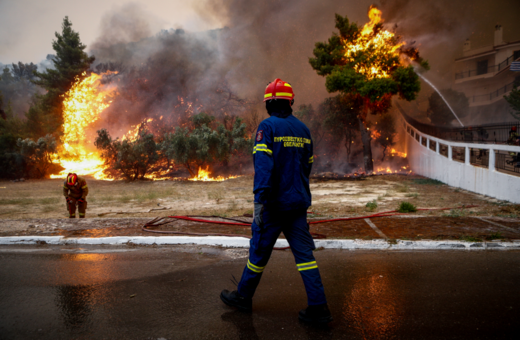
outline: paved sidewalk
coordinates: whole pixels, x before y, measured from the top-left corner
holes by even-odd
[[[324,238],[315,240],[317,247],[341,249],[508,249],[516,249],[520,247],[520,220],[491,217],[435,217],[406,215],[388,217],[370,218],[314,224],[310,224],[310,231]],[[0,233],[0,244],[33,244],[38,243],[61,244],[140,244],[144,245],[157,244],[189,244],[212,245],[227,247],[248,247],[250,226],[232,226],[177,220],[172,220],[172,223],[153,229],[162,231],[173,232],[177,234],[161,234],[144,231],[140,228],[149,220],[148,218],[100,219],[93,218],[81,220],[55,219],[0,220],[4,231],[7,225],[12,225],[12,231]],[[276,246],[283,247],[288,245],[282,235]],[[239,217],[242,221],[249,222],[251,218]],[[224,237],[217,234],[236,235],[236,237]],[[180,235],[183,233],[190,233],[199,235]],[[321,219],[310,219],[310,221],[318,221]]]

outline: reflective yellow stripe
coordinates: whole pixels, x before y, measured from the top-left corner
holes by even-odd
[[[247,268],[254,272],[258,273],[262,273],[265,267],[260,267],[253,264],[248,260],[247,264]]]
[[[307,270],[314,269],[318,268],[316,261],[312,261],[312,262],[297,264],[297,267],[299,271],[303,271]]]
[[[63,188],[68,189],[69,187],[64,185]]]
[[[294,95],[291,93],[279,92],[281,93],[276,93],[277,98],[279,96],[291,97]]]
[[[85,216],[84,212],[83,214],[81,213],[80,213],[79,212],[79,216]]]
[[[272,151],[268,149],[260,148],[256,149],[255,148],[253,154],[254,154],[258,151],[262,151],[266,152],[271,155],[272,155]]]
[[[269,94],[266,94],[265,93],[264,98],[272,97],[273,94],[271,93],[267,93]]]
[[[81,189],[84,189],[88,187],[86,184],[85,186],[81,187]]]
[[[284,86],[289,87],[291,87],[292,89],[292,87],[289,83],[285,83]]]
[[[270,154],[272,154],[272,150],[268,149],[266,144],[258,144],[254,147],[254,150],[253,154],[255,154],[257,150],[258,151],[262,151],[266,152]]]
[[[314,160],[312,155],[309,159],[309,163],[313,163]]]

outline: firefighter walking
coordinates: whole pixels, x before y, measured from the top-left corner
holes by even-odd
[[[223,302],[240,310],[248,312],[252,310],[252,299],[279,235],[282,231],[290,246],[296,262],[295,269],[299,271],[306,290],[308,307],[299,313],[299,319],[308,322],[327,323],[333,320],[328,308],[317,262],[313,255],[315,247],[307,222],[307,210],[311,203],[309,181],[313,160],[313,146],[309,129],[293,115],[291,106],[294,102],[294,94],[291,85],[279,79],[276,79],[267,86],[263,99],[270,117],[261,122],[257,131],[253,155],[255,172],[254,181],[254,220],[251,227],[252,233],[250,244],[249,258],[243,272],[240,283],[235,291],[223,290],[220,296]]]
[[[69,218],[76,218],[76,205],[79,212],[79,218],[85,218],[86,211],[87,205],[86,197],[88,194],[88,188],[85,178],[79,177],[74,173],[69,173],[67,177],[63,186],[63,193],[66,199],[67,208],[69,212]]]

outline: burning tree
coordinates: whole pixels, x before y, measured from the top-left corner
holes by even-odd
[[[384,161],[385,157],[387,153],[387,149],[395,144],[394,138],[397,134],[395,126],[395,119],[391,114],[387,113],[381,116],[378,122],[379,130],[378,135],[374,139],[376,143],[380,144],[383,148],[383,155],[381,161]]]
[[[87,47],[80,40],[78,33],[72,30],[72,24],[66,16],[62,25],[62,33],[55,33],[56,39],[52,44],[53,48],[56,52],[56,57],[52,59],[54,69],[48,69],[44,72],[37,72],[33,70],[35,76],[39,78],[32,81],[33,83],[42,87],[48,92],[43,95],[37,95],[35,104],[31,107],[27,113],[27,124],[30,131],[37,135],[42,135],[45,133],[55,133],[61,129],[63,122],[63,101],[62,96],[69,91],[78,77],[82,78],[87,74],[83,73],[88,70],[95,59],[93,56],[89,57],[83,50]]]
[[[203,112],[191,117],[191,127],[177,127],[173,133],[166,134],[162,145],[162,149],[167,158],[186,168],[192,177],[196,176],[198,170],[209,166],[217,162],[226,163],[229,159],[231,155],[246,151],[251,151],[252,144],[250,139],[246,137],[246,124],[243,124],[241,118],[236,118],[231,128],[226,128],[223,124],[219,124],[214,128],[214,117]]]
[[[319,75],[326,77],[326,87],[329,92],[342,92],[358,98],[361,103],[356,116],[363,145],[365,171],[369,173],[373,172],[373,162],[371,148],[371,138],[367,128],[367,113],[375,114],[387,112],[391,106],[391,99],[393,95],[399,95],[399,97],[408,101],[414,100],[420,90],[420,83],[419,78],[411,65],[402,65],[406,61],[401,55],[408,56],[408,60],[414,60],[428,70],[428,65],[426,61],[420,58],[418,52],[415,48],[405,49],[399,38],[392,33],[383,29],[380,10],[371,5],[368,15],[371,21],[361,28],[354,23],[350,23],[347,17],[336,14],[336,27],[339,31],[339,35],[334,32],[327,42],[317,42],[313,51],[315,58],[308,59],[311,65]]]
[[[46,176],[49,169],[52,165],[52,156],[56,151],[56,142],[53,136],[49,134],[44,137],[38,139],[36,142],[28,138],[24,139],[18,138],[17,145],[20,149],[20,153],[24,158],[26,166],[26,173],[31,177],[42,178]]]
[[[120,140],[117,138],[113,141],[106,129],[97,130],[98,136],[95,141],[95,146],[102,151],[101,157],[105,160],[105,164],[109,167],[109,172],[117,178],[122,177],[130,181],[138,179],[143,179],[152,166],[159,160],[158,147],[154,139],[153,134],[149,133],[146,129],[142,129],[135,140],[127,140],[129,139]]]

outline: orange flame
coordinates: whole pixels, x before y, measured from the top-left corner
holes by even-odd
[[[407,157],[407,153],[399,152],[392,148],[390,153],[392,157],[393,156],[397,156],[400,157],[405,158]]]
[[[405,43],[397,43],[394,38],[394,34],[385,30],[374,30],[375,26],[382,21],[382,12],[374,6],[370,6],[368,15],[370,19],[369,23],[365,24],[360,34],[354,42],[351,43],[344,40],[345,52],[344,56],[348,62],[353,62],[358,53],[369,50],[373,54],[386,54],[392,56],[399,56],[398,49]],[[368,79],[379,78],[389,78],[389,67],[376,60],[367,65],[357,64],[354,67],[355,71],[365,75]],[[397,66],[392,64],[390,67]]]
[[[223,181],[225,180],[240,177],[238,176],[234,176],[224,177],[220,176],[214,177],[210,177],[212,173],[208,170],[210,166],[207,166],[206,169],[201,169],[203,168],[199,167],[197,176],[189,179],[191,181]]]
[[[127,140],[131,142],[136,140],[138,136],[140,130],[143,125],[144,124],[152,122],[155,119],[151,118],[147,118],[141,123],[136,125],[132,125],[130,129],[127,133],[123,135],[121,139],[123,140]]]
[[[63,130],[63,134],[61,138],[61,145],[57,153],[53,157],[53,161],[60,164],[65,169],[57,175],[51,175],[51,178],[61,178],[65,176],[71,171],[79,175],[92,175],[97,179],[101,179],[110,180],[102,173],[105,168],[104,163],[99,154],[93,147],[92,142],[87,140],[86,129],[89,125],[98,120],[102,111],[109,107],[111,102],[111,98],[116,92],[114,87],[110,87],[105,88],[101,83],[102,75],[118,73],[116,72],[108,72],[100,75],[93,73],[82,80],[77,79],[76,82],[69,91],[65,94],[63,103],[64,107],[63,115],[64,117]],[[84,72],[82,76],[87,75]]]
[[[374,129],[375,130],[372,130],[371,134],[371,138],[374,139],[376,139],[380,137],[381,135],[382,134],[378,131]]]

